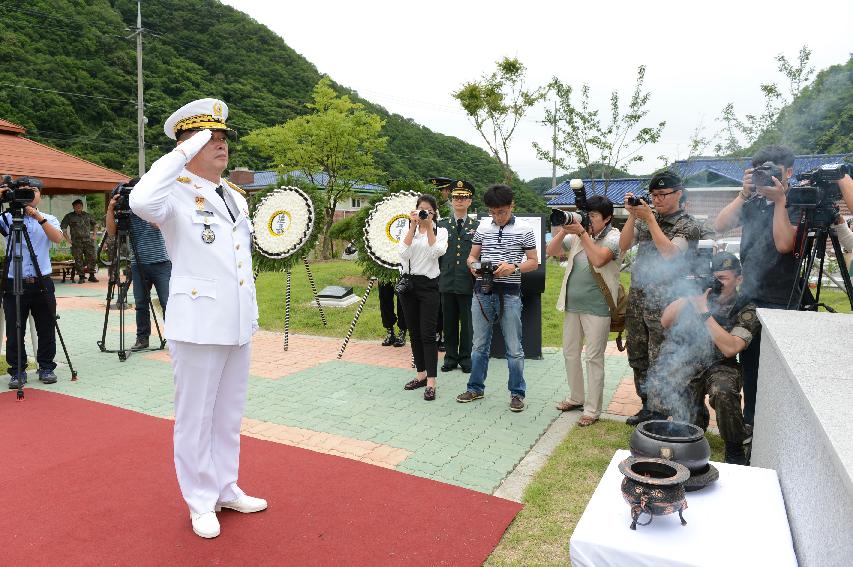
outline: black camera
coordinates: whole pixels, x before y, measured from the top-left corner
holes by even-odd
[[[578,223],[587,231],[590,225],[588,213],[588,207],[585,187],[581,179],[572,179],[570,182],[570,188],[574,194],[575,200],[576,212],[569,212],[558,209],[553,209],[549,218],[551,226],[563,226]]]
[[[784,168],[771,161],[767,161],[761,165],[754,168],[752,174],[753,187],[774,187],[774,183],[772,179],[773,176],[781,182],[784,180]]]
[[[841,179],[850,171],[850,167],[842,163],[827,164],[798,175],[799,184],[790,188],[786,198],[786,207],[792,207],[805,210],[810,224],[828,227],[834,222],[839,210],[836,203],[842,196],[837,182]]]
[[[4,203],[8,203],[11,208],[22,208],[28,205],[35,199],[36,189],[41,189],[44,185],[39,179],[32,177],[21,177],[14,179],[9,175],[5,175],[0,186],[9,189],[4,192],[0,198],[0,202]]]
[[[647,203],[647,204],[651,202],[650,198],[646,195],[637,195],[626,198],[626,204],[633,206],[642,206],[643,202]]]
[[[481,261],[479,262],[473,262],[472,265],[473,269],[482,277],[481,284],[481,292],[487,295],[492,293],[494,282],[494,271],[498,268],[490,261]]]
[[[426,220],[429,216],[429,212],[425,210],[421,209],[418,213],[418,217],[422,220]]]
[[[574,212],[564,211],[560,209],[553,209],[549,218],[551,226],[561,226],[573,224],[580,224],[585,230],[589,228],[589,217],[586,211],[580,210]]]
[[[410,292],[413,288],[413,284],[411,279],[408,274],[402,274],[395,285],[395,292],[399,295],[405,295]]]
[[[709,240],[700,240],[690,262],[689,274],[683,278],[687,283],[687,295],[697,295],[703,293],[706,289],[711,289],[711,296],[719,296],[724,288],[722,282],[715,277],[713,273],[712,260],[714,254],[713,241]]]
[[[139,178],[134,178],[126,183],[120,183],[114,188],[110,196],[110,200],[116,196],[119,197],[114,207],[114,213],[116,220],[129,218],[131,212],[129,202],[129,197],[133,188],[139,180]]]

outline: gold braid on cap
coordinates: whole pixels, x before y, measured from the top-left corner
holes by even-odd
[[[177,121],[174,127],[174,133],[177,137],[178,133],[185,130],[196,129],[227,129],[225,122],[220,118],[216,118],[209,114],[202,114],[188,117]]]

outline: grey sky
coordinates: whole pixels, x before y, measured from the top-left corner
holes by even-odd
[[[485,148],[484,143],[450,93],[494,68],[495,62],[505,56],[517,57],[527,66],[530,85],[542,85],[555,75],[574,86],[589,83],[595,106],[606,112],[611,90],[618,89],[623,99],[629,98],[638,65],[646,64],[646,89],[652,92],[648,122],[667,121],[661,142],[644,150],[645,161],[631,167],[632,173],[646,173],[661,165],[656,156],[665,155],[671,160],[686,158],[690,135],[701,122],[709,133],[719,128],[714,120],[726,103],[733,102],[739,115],[762,110],[761,83],[774,81],[784,88],[773,57],[782,52],[793,61],[803,43],[812,50],[812,64],[817,70],[846,61],[853,46],[847,23],[853,20],[853,3],[848,0],[792,1],[643,2],[612,1],[586,2],[503,1],[475,2],[436,0],[426,3],[380,1],[368,2],[279,2],[256,0],[225,0],[280,35],[286,43],[338,82],[358,91],[361,96],[432,129]],[[549,129],[541,124],[543,109],[533,109],[513,137],[510,162],[523,179],[551,175],[551,164],[537,159],[531,141],[550,146]]]

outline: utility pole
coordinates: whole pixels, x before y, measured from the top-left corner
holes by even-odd
[[[145,155],[144,132],[145,123],[143,99],[142,49],[142,33],[143,31],[141,17],[141,0],[137,0],[137,23],[135,31],[137,47],[137,102],[138,110],[137,114],[138,124],[138,169],[140,178],[145,173],[146,169]]]
[[[556,155],[557,147],[556,149],[557,139],[557,103],[555,99],[554,108],[553,135],[552,140],[552,189],[557,186],[556,175]]]

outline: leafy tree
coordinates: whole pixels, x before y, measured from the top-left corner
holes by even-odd
[[[352,195],[355,185],[378,182],[384,173],[375,165],[374,154],[386,146],[387,138],[379,136],[383,123],[379,117],[364,110],[364,105],[351,101],[348,95],[339,97],[331,86],[331,80],[325,77],[314,87],[313,102],[306,104],[313,113],[292,119],[281,125],[255,130],[243,140],[246,144],[269,156],[278,164],[281,174],[297,170],[314,185],[323,189],[325,198],[325,221],[323,231],[322,257],[328,259],[331,253],[331,241],[328,234],[334,220],[334,214],[339,201]]]
[[[627,169],[631,164],[642,161],[643,156],[638,153],[645,144],[658,142],[666,122],[647,126],[640,124],[648,113],[647,107],[651,94],[643,89],[645,66],[640,66],[637,71],[636,83],[627,108],[623,110],[618,91],[613,91],[610,98],[609,113],[604,119],[599,110],[590,107],[590,88],[585,83],[581,89],[580,100],[578,106],[572,101],[573,90],[571,85],[565,84],[555,77],[550,84],[550,89],[557,100],[555,110],[545,107],[545,123],[556,126],[556,134],[551,138],[557,149],[556,157],[552,156],[551,151],[534,142],[533,146],[539,157],[564,169],[572,169],[570,165],[575,163],[588,173],[598,172],[591,177],[604,179],[605,196],[614,171]]]
[[[494,157],[502,165],[504,172],[503,182],[509,184],[512,180],[514,175],[509,163],[509,150],[511,139],[519,122],[527,111],[544,97],[545,92],[541,88],[525,90],[526,67],[516,58],[506,57],[497,63],[497,69],[489,75],[485,76],[481,80],[464,84],[461,89],[453,94],[470,118]]]
[[[733,103],[729,103],[724,107],[718,121],[723,124],[721,130],[711,137],[715,139],[721,137],[714,147],[716,154],[731,154],[742,153],[745,148],[753,144],[761,137],[768,143],[781,141],[778,130],[780,115],[783,108],[799,95],[814,73],[814,68],[809,66],[811,51],[805,44],[800,50],[796,62],[792,63],[782,54],[776,55],[777,69],[788,82],[788,96],[784,96],[776,83],[761,84],[760,88],[764,101],[764,107],[760,114],[747,114],[742,118],[737,115]],[[708,138],[702,141],[709,142]]]

